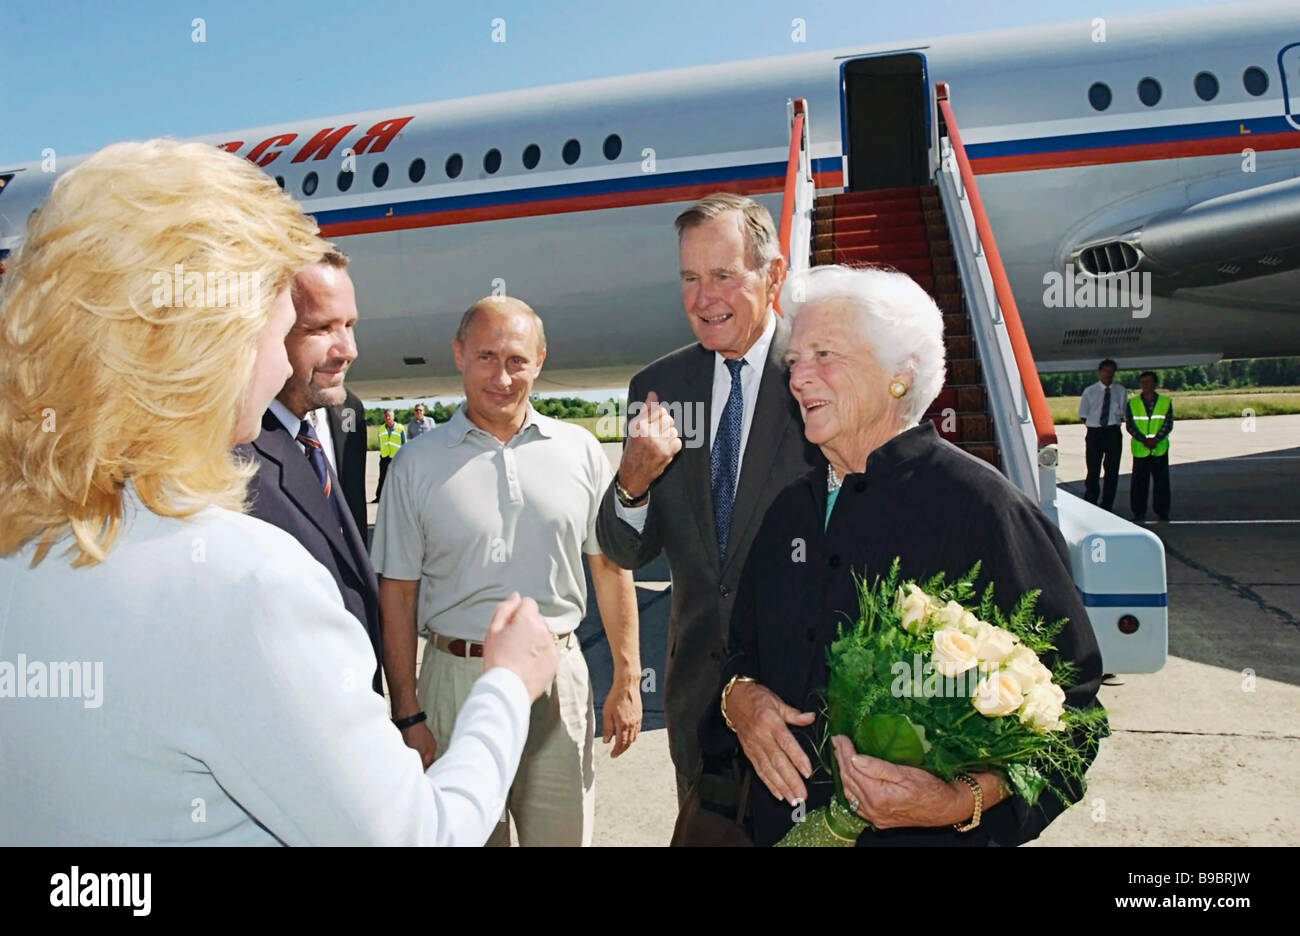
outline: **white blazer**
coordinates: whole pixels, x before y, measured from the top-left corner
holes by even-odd
[[[46,845],[119,844],[483,844],[501,816],[527,734],[530,700],[520,677],[501,667],[480,677],[461,712],[446,753],[423,773],[418,753],[405,745],[370,683],[374,653],[326,570],[282,530],[241,514],[210,507],[188,520],[160,517],[145,509],[128,485],[123,530],[102,564],[74,569],[59,545],[31,569],[32,545],[0,560],[0,843]]]

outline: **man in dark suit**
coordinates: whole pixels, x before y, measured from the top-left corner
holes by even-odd
[[[333,463],[339,479],[344,499],[364,540],[368,529],[365,489],[367,433],[363,402],[354,392],[345,389],[345,399],[342,405],[328,407],[327,412],[334,453]]]
[[[369,679],[375,691],[382,693],[379,665],[381,654],[377,579],[367,552],[364,537],[323,446],[312,417],[322,408],[342,407],[345,403],[344,374],[357,355],[353,332],[357,315],[354,289],[346,271],[347,257],[332,251],[324,260],[300,272],[293,281],[292,291],[297,319],[285,342],[293,374],[263,416],[262,431],[245,451],[258,461],[258,471],[249,488],[251,514],[290,533],[333,575],[346,607],[366,630],[376,654],[375,671],[363,674],[341,674],[341,680]],[[344,454],[339,463],[347,466],[347,437],[360,435],[364,441],[364,419],[357,420],[357,431],[344,432],[346,411],[337,430],[330,424],[336,451],[341,437]]]
[[[627,437],[618,474],[601,504],[597,530],[603,552],[625,568],[639,568],[665,552],[673,579],[666,670],[663,676],[664,707],[680,802],[700,773],[699,723],[709,707],[718,705],[723,652],[735,594],[752,539],[769,504],[785,485],[824,461],[819,451],[804,440],[801,420],[779,357],[787,326],[773,310],[786,273],[771,217],[762,206],[747,198],[719,193],[705,198],[677,218],[683,304],[697,342],[670,353],[636,374],[630,383]]]

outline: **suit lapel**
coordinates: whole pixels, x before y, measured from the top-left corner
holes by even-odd
[[[793,401],[787,387],[784,367],[770,354],[765,362],[745,450],[733,508],[729,544],[743,544],[761,518],[757,516],[762,494],[787,436],[795,428],[790,412]],[[730,548],[722,571],[730,566],[735,556],[744,550]]]
[[[690,512],[695,518],[711,565],[716,571],[719,567],[717,536],[714,521],[709,469],[710,455],[710,435],[714,357],[713,353],[697,345],[699,352],[699,364],[694,364],[685,371],[679,398],[683,406],[702,403],[703,422],[698,429],[700,444],[693,447],[684,447],[680,455],[683,480],[690,504]]]
[[[324,496],[316,475],[306,457],[288,431],[269,410],[263,419],[263,430],[252,444],[263,457],[280,467],[280,489],[308,520],[322,532],[338,555],[342,557],[360,578],[365,579],[363,570],[359,568],[356,556],[346,540],[340,525],[340,517],[349,513],[340,503],[339,517]],[[338,482],[331,472],[335,495],[339,493]]]

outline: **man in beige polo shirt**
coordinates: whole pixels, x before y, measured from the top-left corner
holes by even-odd
[[[404,446],[390,468],[374,531],[373,560],[380,579],[384,661],[395,721],[408,745],[421,753],[426,769],[449,742],[457,713],[482,669],[482,643],[491,608],[514,592],[534,599],[561,649],[556,682],[532,707],[529,734],[507,805],[522,845],[588,845],[591,841],[594,810],[594,708],[588,670],[574,631],[585,615],[587,595],[581,557],[585,554],[614,663],[614,682],[604,704],[602,735],[617,757],[636,739],[641,721],[638,615],[632,575],[601,555],[595,531],[597,512],[613,473],[595,438],[585,429],[540,415],[528,399],[546,356],[543,322],[529,306],[514,298],[492,297],[478,301],[464,314],[452,348],[467,398],[451,419]],[[505,815],[487,844],[509,845],[508,821]],[[417,685],[415,661],[417,631],[428,638]]]

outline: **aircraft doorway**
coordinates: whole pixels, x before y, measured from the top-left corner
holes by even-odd
[[[1293,128],[1300,130],[1300,41],[1283,47],[1278,56],[1278,61],[1286,118]]]
[[[924,58],[920,53],[905,53],[851,60],[845,63],[843,77],[848,164],[848,188],[853,191],[921,185],[930,183],[928,147],[927,92]]]

